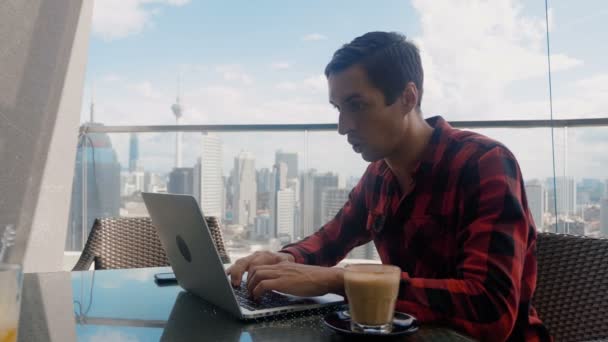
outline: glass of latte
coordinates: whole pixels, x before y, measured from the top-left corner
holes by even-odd
[[[392,323],[394,315],[394,310],[399,288],[401,271],[399,267],[391,265],[373,264],[352,264],[346,266],[344,276],[345,291],[349,304],[349,310],[351,318],[351,330],[355,332],[385,334],[391,332],[393,327]]]

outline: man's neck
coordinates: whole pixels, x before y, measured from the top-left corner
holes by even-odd
[[[407,190],[408,185],[415,167],[422,157],[422,155],[428,144],[432,135],[433,129],[423,118],[421,113],[413,112],[409,114],[409,123],[402,142],[396,151],[390,156],[384,159],[400,183],[402,190]]]

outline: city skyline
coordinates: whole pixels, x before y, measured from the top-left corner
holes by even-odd
[[[110,137],[106,134],[96,134],[86,145],[79,144],[74,183],[69,232],[66,249],[79,251],[94,218],[109,216],[137,216],[148,215],[138,193],[144,191],[190,194],[195,196],[206,215],[220,217],[226,230],[239,225],[244,229],[237,235],[229,235],[228,242],[247,241],[276,247],[300,239],[313,233],[334,216],[347,200],[350,188],[356,184],[356,178],[349,179],[347,187],[344,177],[337,173],[298,168],[295,173],[288,165],[297,168],[298,153],[277,148],[274,153],[274,165],[270,168],[257,164],[257,156],[250,152],[243,150],[234,156],[234,167],[228,171],[229,177],[223,176],[221,161],[225,154],[221,137],[213,134],[200,134],[201,154],[196,164],[173,169],[164,173],[149,172],[139,165],[136,139],[131,135],[129,166],[126,170],[118,161]],[[534,179],[525,180],[527,202],[538,230],[594,236],[608,235],[608,180],[586,178],[577,180],[572,177],[548,177],[542,180]],[[82,192],[81,167],[85,154],[87,166],[87,223],[83,225],[81,214]],[[372,243],[351,250],[349,258],[379,258]],[[100,187],[99,181],[112,185]],[[559,216],[554,215],[556,204]],[[111,209],[107,204],[115,204]]]

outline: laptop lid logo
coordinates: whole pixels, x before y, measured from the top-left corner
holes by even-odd
[[[176,238],[176,242],[179,250],[184,259],[190,263],[192,260],[191,254],[183,238],[179,235],[177,235]]]

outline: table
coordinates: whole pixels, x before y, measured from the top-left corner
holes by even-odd
[[[278,319],[249,322],[241,322],[177,286],[157,286],[153,280],[154,273],[169,272],[170,268],[147,268],[140,269],[26,274],[24,278],[19,335],[19,341],[205,341],[349,341],[348,337],[337,334],[325,327],[320,313],[294,314]],[[400,339],[406,341],[473,341],[463,335],[443,327],[423,326],[416,334]]]

